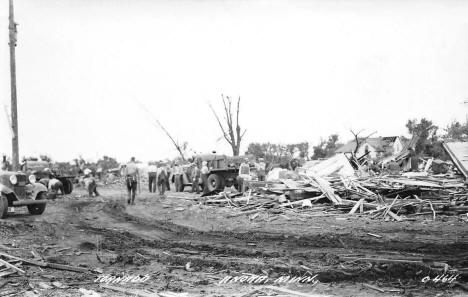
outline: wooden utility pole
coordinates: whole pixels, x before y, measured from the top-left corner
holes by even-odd
[[[11,126],[13,134],[12,137],[12,166],[14,171],[19,170],[19,152],[18,129],[17,106],[16,77],[15,49],[17,40],[17,25],[14,20],[13,0],[9,0],[9,35],[10,57],[11,86]]]

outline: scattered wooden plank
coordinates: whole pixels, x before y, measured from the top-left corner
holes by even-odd
[[[327,196],[324,195],[321,195],[317,197],[303,199],[291,202],[283,203],[278,206],[282,207],[286,207],[294,205],[300,205],[305,201],[316,201],[321,199]]]
[[[135,289],[130,289],[116,286],[104,284],[100,284],[101,287],[104,288],[123,293],[135,296],[142,297],[161,297],[163,296],[156,293],[151,293]]]
[[[55,269],[62,270],[78,272],[84,273],[92,271],[89,268],[72,266],[60,264],[52,263],[46,263],[47,267]]]
[[[0,264],[1,264],[18,272],[22,274],[25,274],[25,271],[17,267],[16,266],[9,263],[8,262],[1,259],[0,260]]]
[[[246,211],[233,214],[230,214],[226,216],[229,218],[230,218],[246,215],[252,214],[261,211],[258,209],[252,209],[254,210],[250,210]]]
[[[46,267],[48,265],[44,262],[41,262],[32,260],[28,260],[14,256],[5,253],[1,253],[0,251],[0,256],[3,256],[12,259],[18,260],[27,264],[34,265],[42,267]]]
[[[365,233],[368,235],[378,238],[382,238],[382,236],[380,235],[375,234],[371,233]]]
[[[397,221],[402,221],[402,218],[391,211],[389,209],[387,213],[389,215]]]
[[[365,282],[363,285],[371,289],[378,291],[382,293],[383,293],[387,292],[384,290],[369,284],[365,284]]]
[[[282,287],[270,286],[265,286],[263,287],[271,290],[278,291],[284,293],[291,294],[296,296],[311,297],[328,297],[328,295],[320,295],[307,293],[303,293],[301,292],[288,289]]]
[[[347,214],[354,214],[363,202],[364,200],[362,197],[360,200],[356,202],[356,203],[349,213]]]

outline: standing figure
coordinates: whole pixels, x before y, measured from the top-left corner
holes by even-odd
[[[128,162],[123,170],[123,171],[126,181],[127,191],[128,197],[127,201],[129,205],[130,204],[134,205],[135,203],[136,192],[139,187],[139,181],[140,177],[139,174],[139,170],[135,161],[135,157],[132,157],[129,163]]]
[[[239,174],[237,178],[238,190],[240,192],[244,192],[245,185],[244,182],[251,179],[250,172],[249,158],[245,158],[244,162],[239,166]]]
[[[203,194],[205,194],[209,192],[208,183],[208,179],[209,169],[207,165],[207,161],[203,161],[202,163],[202,167],[200,171],[202,180],[203,188]]]
[[[166,164],[161,167],[164,167],[166,174],[166,190],[169,191],[170,191],[170,179],[169,181],[171,174],[171,166],[170,168],[169,164]]]
[[[183,170],[182,165],[181,167],[177,161],[174,166],[173,172],[174,178],[175,188],[176,192],[180,192],[182,191],[183,183]]]
[[[2,158],[1,170],[6,171],[12,170],[11,169],[11,168],[10,164],[7,159],[7,156],[5,155],[3,155]]]
[[[157,187],[159,191],[159,193],[162,197],[164,195],[166,188],[166,184],[168,180],[168,176],[166,171],[166,167],[164,164],[158,163],[156,176],[157,182]]]
[[[156,179],[157,173],[157,169],[158,169],[154,162],[149,162],[148,165],[148,178],[149,192],[152,193],[156,192],[156,186],[157,182]]]
[[[197,165],[194,163],[191,164],[192,170],[191,170],[192,188],[192,193],[195,192],[198,194],[200,193],[199,181],[201,172]]]
[[[266,163],[265,163],[263,158],[259,158],[259,162],[256,165],[257,176],[259,181],[265,181],[266,171]]]

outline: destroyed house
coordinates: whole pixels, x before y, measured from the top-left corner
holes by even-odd
[[[368,153],[371,158],[379,158],[392,155],[395,156],[399,154],[403,149],[405,140],[401,137],[397,136],[390,137],[374,137],[376,138],[359,139],[359,147],[357,150],[356,157],[360,157]],[[356,141],[352,140],[335,150],[335,153],[353,153],[356,148]]]

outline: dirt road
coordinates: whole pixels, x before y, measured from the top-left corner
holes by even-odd
[[[468,245],[466,220],[455,217],[440,217],[435,221],[421,218],[410,222],[386,222],[355,216],[311,217],[305,220],[298,220],[291,214],[275,215],[264,213],[254,216],[227,217],[235,213],[233,209],[201,205],[193,200],[194,194],[169,192],[164,199],[153,193],[144,192],[138,197],[136,206],[126,206],[124,189],[116,184],[100,188],[102,197],[90,198],[79,188],[71,194],[50,202],[43,216],[30,216],[22,209],[16,209],[16,213],[0,224],[1,248],[9,254],[29,259],[40,257],[49,262],[96,268],[105,274],[149,276],[142,283],[109,283],[114,287],[151,292],[185,292],[192,296],[265,296],[269,295],[295,296],[278,290],[290,290],[320,296],[466,296],[461,286],[466,283],[467,275],[462,273],[451,283],[433,280],[438,275],[450,276],[453,272],[446,267],[461,270],[468,266]],[[103,296],[126,296],[101,285],[97,273],[81,273],[24,265],[25,276],[11,275],[0,282],[0,291],[14,291],[35,296],[86,296],[83,289],[96,291]]]

